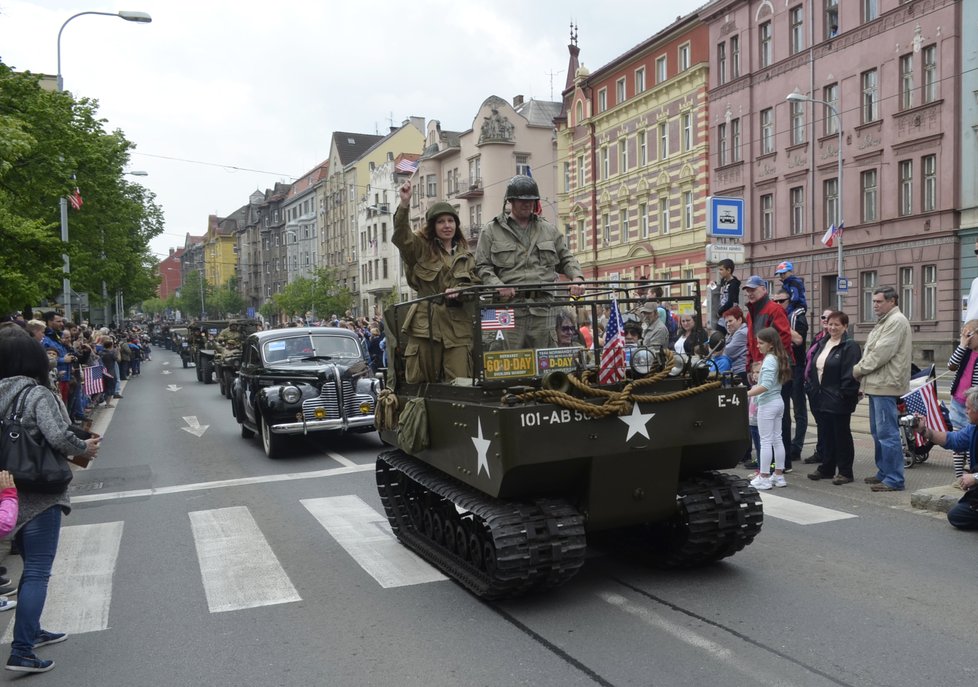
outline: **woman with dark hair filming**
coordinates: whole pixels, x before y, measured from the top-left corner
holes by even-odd
[[[13,536],[23,560],[23,572],[20,580],[10,656],[5,666],[7,670],[19,672],[45,672],[54,667],[54,661],[37,658],[35,648],[64,641],[67,634],[42,630],[40,621],[47,594],[48,582],[58,545],[62,516],[69,513],[71,508],[66,485],[56,493],[35,492],[18,485],[19,499],[19,513]],[[48,387],[48,358],[42,345],[23,331],[15,329],[4,329],[0,334],[0,411],[5,419],[12,412],[14,403],[23,400],[22,427],[34,437],[49,443],[54,450],[64,455],[95,457],[101,438],[80,439],[71,431],[68,412],[61,398]]]
[[[444,202],[435,203],[427,210],[425,227],[420,232],[412,232],[409,221],[409,206],[413,188],[409,180],[399,188],[400,204],[394,216],[394,233],[392,239],[404,262],[407,282],[422,298],[442,294],[444,299],[417,303],[410,308],[402,326],[402,333],[407,335],[404,353],[406,365],[406,379],[407,383],[449,381],[459,377],[472,377],[471,351],[473,330],[472,317],[459,299],[459,288],[479,283],[476,273],[474,257],[462,232],[458,215],[452,206]]]

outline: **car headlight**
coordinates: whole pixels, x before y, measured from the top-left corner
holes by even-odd
[[[654,370],[656,366],[655,356],[651,350],[647,348],[637,348],[632,353],[630,362],[632,370],[638,374],[645,375]]]
[[[301,398],[301,392],[296,386],[287,386],[282,388],[280,393],[283,400],[288,403],[297,403]]]

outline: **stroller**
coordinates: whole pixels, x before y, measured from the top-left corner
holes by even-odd
[[[905,401],[901,397],[896,405],[900,419],[900,433],[904,456],[904,468],[908,469],[927,461],[930,452],[934,445],[932,442],[924,440],[913,428],[914,415],[908,411]],[[919,389],[933,380],[933,366],[924,370],[912,363],[911,367],[910,392]],[[946,427],[952,430],[949,411],[944,403],[940,402],[940,411]]]

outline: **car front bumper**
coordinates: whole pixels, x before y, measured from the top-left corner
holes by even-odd
[[[321,431],[345,431],[353,429],[373,427],[375,423],[375,416],[371,414],[349,418],[343,418],[277,423],[269,426],[270,431],[275,434],[295,435]]]

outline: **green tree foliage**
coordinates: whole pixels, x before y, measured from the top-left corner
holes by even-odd
[[[36,75],[15,73],[0,61],[0,246],[0,313],[40,303],[41,299],[55,300],[61,291],[63,245],[60,226],[60,200],[79,188],[84,202],[80,211],[69,210],[68,223],[72,288],[77,292],[88,292],[93,304],[100,305],[103,280],[110,295],[120,290],[128,303],[152,296],[158,281],[154,274],[155,260],[149,249],[149,240],[163,232],[163,216],[154,195],[141,186],[127,182],[123,175],[133,146],[120,131],[106,132],[95,100],[75,100],[70,93],[42,90]]]
[[[214,289],[210,299],[209,311],[221,314],[225,316],[239,316],[243,314],[244,308],[244,300],[238,291],[237,277],[231,277],[227,284]]]
[[[202,310],[210,315],[217,315],[208,307],[208,303],[212,301],[211,294],[212,288],[198,271],[190,271],[185,274],[180,291],[180,296],[176,300],[177,306],[185,319],[196,319],[201,317]]]
[[[284,287],[282,291],[272,297],[276,310],[287,318],[303,317],[310,312],[320,319],[327,317],[333,313],[342,313],[352,306],[354,298],[348,289],[339,286],[328,268],[319,268],[314,273],[312,278],[302,277],[296,279]]]

